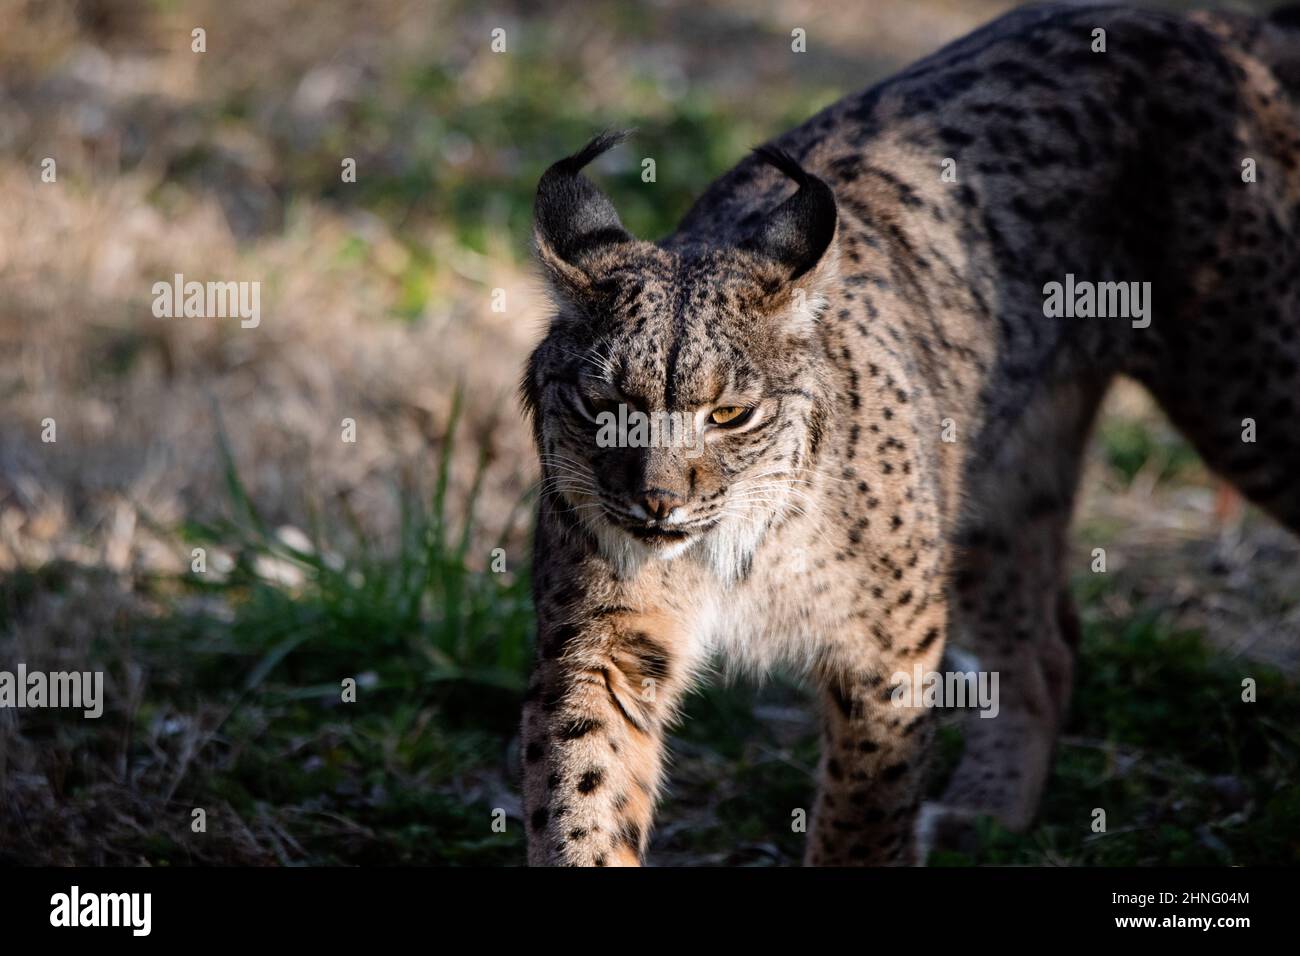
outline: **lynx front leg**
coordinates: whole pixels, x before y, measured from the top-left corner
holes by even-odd
[[[962,533],[960,556],[952,574],[953,641],[974,654],[980,672],[999,675],[999,703],[995,717],[967,714],[964,752],[940,800],[924,809],[918,832],[924,846],[964,848],[972,841],[972,821],[989,814],[1006,827],[1020,832],[1031,826],[1050,772],[1056,738],[1067,712],[1081,628],[1066,586],[1067,534],[1086,436],[1106,382],[1088,382],[1045,395],[1040,405],[1024,414],[1019,433],[1006,440],[970,490],[971,501],[979,502],[979,514]]]
[[[1059,536],[1051,535],[1049,547],[1036,562],[993,561],[973,556],[956,577],[962,607],[976,610],[962,615],[980,670],[999,675],[1000,700],[996,716],[988,720],[978,714],[967,715],[964,752],[939,803],[926,808],[921,837],[927,847],[951,846],[960,848],[969,837],[970,823],[979,815],[990,814],[1011,830],[1022,831],[1030,827],[1051,768],[1056,737],[1068,707],[1079,628],[1078,616],[1058,570]]]
[[[936,668],[943,650],[944,614],[936,606],[901,639],[892,640],[893,648],[868,671],[865,660],[857,678],[829,674],[823,696],[824,732],[818,796],[805,861],[808,865],[909,865],[915,863],[914,822],[922,797],[934,725],[930,713],[909,695],[899,701],[892,675],[901,672],[910,674],[917,663],[926,671]]]
[[[523,762],[530,865],[639,866],[646,847],[661,776],[664,734],[689,676],[679,630],[666,615],[619,610],[581,625],[558,623],[542,624],[538,657],[523,713]]]

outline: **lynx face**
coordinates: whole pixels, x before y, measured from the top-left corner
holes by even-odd
[[[750,241],[739,247],[667,251],[624,233],[608,201],[577,170],[616,139],[608,137],[548,171],[539,188],[536,235],[539,254],[556,292],[557,312],[549,334],[532,357],[524,388],[541,449],[545,493],[558,495],[599,543],[603,556],[629,574],[647,560],[693,554],[727,577],[742,569],[766,529],[801,508],[803,467],[822,432],[826,395],[816,333],[816,287],[833,268],[834,202],[827,187],[808,177]]]

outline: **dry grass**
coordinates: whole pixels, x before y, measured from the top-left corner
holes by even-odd
[[[512,399],[520,365],[543,310],[528,271],[509,255],[485,256],[457,248],[448,230],[431,222],[398,239],[391,224],[360,209],[298,199],[283,211],[282,229],[241,228],[241,217],[259,206],[255,192],[277,173],[256,167],[284,160],[245,123],[230,131],[184,119],[187,113],[211,114],[225,82],[250,70],[271,85],[319,56],[289,24],[300,10],[292,5],[258,3],[241,8],[248,19],[195,15],[194,21],[221,23],[236,36],[277,36],[276,44],[239,43],[232,63],[195,75],[198,56],[157,50],[147,41],[114,57],[50,9],[45,19],[9,35],[7,43],[27,56],[0,60],[28,81],[4,106],[23,138],[0,158],[7,227],[0,239],[0,333],[3,415],[15,426],[0,436],[1,570],[61,558],[125,573],[179,569],[180,554],[156,533],[191,517],[209,517],[224,499],[214,439],[219,409],[242,472],[272,522],[304,526],[309,493],[326,513],[343,500],[369,529],[390,534],[396,518],[395,481],[421,482],[446,423],[456,382],[467,390],[470,435],[490,449],[487,522],[503,518],[528,481],[528,444]],[[192,278],[261,281],[263,320],[256,330],[241,330],[236,319],[154,319],[151,284],[180,272]],[[414,241],[433,251],[427,308],[417,322],[394,322]],[[179,155],[202,148],[222,152],[220,173],[232,182],[178,184],[168,177]],[[331,17],[322,40],[378,57],[385,24],[366,19],[366,31]],[[159,37],[187,20],[140,15],[149,25],[131,38]],[[38,161],[47,154],[59,160],[59,183],[40,183]],[[491,312],[489,289],[507,289],[510,314]],[[41,421],[49,416],[59,424],[57,445],[40,442]],[[349,446],[340,440],[342,418],[356,419],[359,441]],[[36,82],[29,73],[33,47],[50,57]],[[128,136],[149,140],[124,172]]]

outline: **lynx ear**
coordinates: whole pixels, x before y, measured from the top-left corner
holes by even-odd
[[[832,245],[836,235],[837,213],[834,195],[830,187],[820,179],[806,172],[794,158],[778,147],[764,146],[753,151],[758,158],[779,170],[798,184],[798,190],[773,210],[752,235],[741,244],[742,248],[767,258],[787,271],[787,280],[796,280],[817,266]]]
[[[539,181],[534,208],[534,238],[537,254],[559,291],[581,300],[590,290],[593,280],[590,270],[592,259],[602,250],[614,244],[633,242],[633,237],[624,229],[612,202],[580,172],[591,161],[625,139],[630,131],[608,132],[599,135],[577,153],[557,162],[547,169]]]

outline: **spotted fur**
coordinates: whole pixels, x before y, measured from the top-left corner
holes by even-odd
[[[1064,546],[1084,448],[1098,403],[1117,374],[1144,382],[1209,463],[1288,527],[1300,528],[1300,32],[1285,15],[1271,22],[1229,15],[1172,16],[1113,7],[1046,6],[1015,11],[878,86],[840,101],[739,164],[709,188],[670,238],[655,245],[632,237],[581,168],[619,139],[608,135],[547,171],[538,188],[535,243],[556,295],[556,315],[524,378],[544,475],[534,551],[539,650],[522,721],[530,862],[609,866],[642,862],[663,777],[664,738],[682,696],[711,658],[760,672],[780,663],[802,669],[821,694],[825,742],[806,860],[816,864],[913,863],[938,825],[986,812],[1019,829],[1031,823],[1069,696],[1078,625],[1065,585]],[[924,769],[932,735],[930,711],[893,705],[891,674],[936,669],[950,639],[1001,675],[999,717],[971,720],[964,755],[941,801],[922,810]],[[706,429],[702,448],[598,448],[589,414],[613,403],[706,416],[719,405],[754,409],[739,427]],[[1069,273],[1091,281],[1151,281],[1153,321],[1143,329],[1122,318],[1047,318],[1043,287]],[[789,825],[791,808],[772,807],[772,827]],[[1257,183],[1242,182],[1243,159],[1256,161]],[[1241,441],[1244,418],[1256,421],[1257,442]],[[1107,52],[1091,51],[1095,28],[1106,30]],[[956,182],[941,177],[945,159],[955,160]]]

